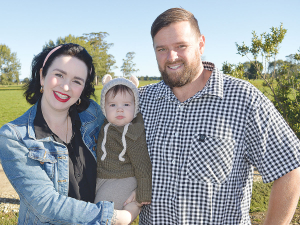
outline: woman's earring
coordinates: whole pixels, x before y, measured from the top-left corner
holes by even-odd
[[[43,90],[43,86],[41,86],[40,91],[40,93],[43,93],[44,89]]]
[[[81,99],[79,98],[77,103],[76,101],[76,105],[80,105],[81,103]]]

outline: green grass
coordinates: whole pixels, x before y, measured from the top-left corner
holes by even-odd
[[[267,210],[268,206],[269,198],[271,191],[272,185],[273,183],[264,184],[261,180],[260,182],[254,182],[253,185],[252,197],[251,202],[250,209],[250,213],[255,212],[263,212]]]
[[[3,88],[0,92],[0,127],[4,125],[6,123],[11,121],[20,116],[30,108],[30,104],[28,104],[23,96],[23,90],[3,90]]]
[[[12,212],[8,213],[0,212],[0,224],[3,225],[10,225],[17,224],[18,218],[18,213],[14,213]]]
[[[24,85],[0,85],[0,90],[21,90],[23,86]]]
[[[261,79],[257,79],[259,80],[249,80],[250,84],[251,83],[257,88],[265,95],[271,100],[273,100],[273,98],[271,94],[272,94],[272,91],[270,90],[271,89],[265,86],[263,86],[264,81]]]

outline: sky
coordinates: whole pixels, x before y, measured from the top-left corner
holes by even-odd
[[[286,35],[280,47],[278,58],[283,60],[287,55],[296,53],[300,48],[300,0],[288,0],[284,1],[274,0],[254,0],[250,1],[236,0],[171,0],[153,0],[149,1],[133,0],[112,0],[108,1],[98,0],[53,0],[49,1],[39,0],[30,0],[26,1],[16,0],[0,0],[0,44],[5,44],[16,54],[21,63],[20,80],[30,76],[30,67],[33,57],[41,51],[44,44],[51,40],[55,41],[60,37],[64,37],[69,35],[80,36],[85,33],[98,32],[106,32],[110,35],[104,40],[114,45],[107,51],[115,57],[117,69],[113,70],[116,76],[122,76],[120,69],[127,52],[136,52],[134,62],[139,71],[133,74],[139,76],[160,76],[155,58],[150,31],[151,25],[158,15],[170,8],[181,7],[192,12],[198,21],[201,33],[205,36],[206,40],[204,55],[204,60],[212,62],[220,69],[225,61],[235,64],[247,61],[247,59],[237,54],[235,43],[242,44],[243,41],[250,46],[253,29],[258,34],[269,32],[271,27],[279,27],[281,22],[287,31]]]

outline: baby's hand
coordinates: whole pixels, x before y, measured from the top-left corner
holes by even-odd
[[[151,202],[142,202],[141,205],[146,205],[151,204]]]

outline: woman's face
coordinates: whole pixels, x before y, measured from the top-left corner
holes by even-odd
[[[87,77],[88,69],[85,63],[77,58],[70,56],[63,55],[54,59],[54,60],[49,68],[45,77],[42,76],[42,69],[40,72],[40,82],[44,89],[42,97],[42,106],[44,110],[49,110],[62,111],[69,110],[70,106],[77,102],[84,88]]]

